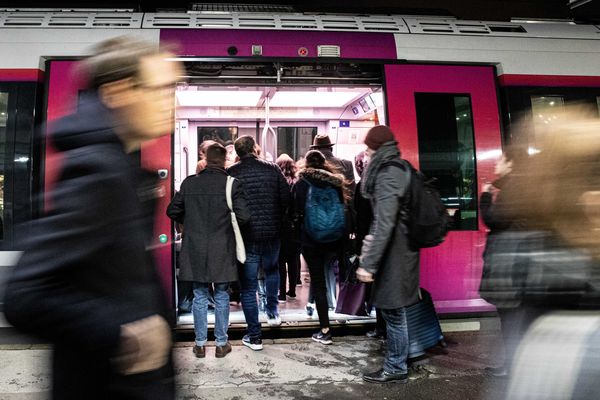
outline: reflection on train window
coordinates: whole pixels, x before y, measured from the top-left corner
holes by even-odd
[[[200,146],[204,141],[209,140],[213,140],[221,144],[226,147],[233,144],[233,142],[237,139],[238,133],[238,127],[208,127],[201,126],[197,127],[197,132],[198,154],[200,154]]]
[[[418,130],[419,156],[420,169],[427,177],[436,179],[435,185],[438,189],[444,203],[454,219],[453,230],[476,230],[478,225],[477,218],[477,195],[475,165],[474,136],[470,96],[466,95],[431,93],[415,93]]]
[[[564,98],[561,96],[531,96],[531,100],[533,120],[533,132],[528,144],[530,149],[529,151],[535,153],[539,139],[543,137],[545,132],[549,129],[553,122],[559,118],[559,113],[564,105]]]
[[[3,162],[6,157],[6,135],[8,116],[8,92],[0,92],[0,240],[4,240],[4,187],[5,167]]]
[[[317,132],[317,127],[277,127],[277,156],[278,156],[284,153],[288,154],[292,159],[297,160],[303,157],[309,149]]]

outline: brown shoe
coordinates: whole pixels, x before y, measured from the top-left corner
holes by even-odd
[[[193,349],[193,352],[197,358],[204,358],[205,356],[205,347],[203,346],[197,346],[195,345]]]
[[[215,357],[218,358],[222,358],[232,351],[232,347],[230,343],[228,342],[223,346],[216,346]]]

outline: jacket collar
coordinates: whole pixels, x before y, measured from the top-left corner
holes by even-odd
[[[306,168],[299,173],[299,177],[302,178],[324,182],[340,188],[343,187],[344,179],[343,175],[339,174],[335,174],[325,170],[321,169],[310,168]]]

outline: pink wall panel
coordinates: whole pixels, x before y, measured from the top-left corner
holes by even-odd
[[[469,94],[471,98],[474,125],[479,193],[484,182],[492,177],[496,159],[489,155],[497,153],[501,148],[501,133],[493,67],[464,66],[401,65],[385,65],[386,91],[390,126],[397,136],[403,157],[418,166],[418,137],[414,93],[419,92]],[[486,236],[485,227],[480,220],[479,231],[455,231],[450,233],[443,244],[435,248],[422,251],[421,258],[421,285],[430,290],[440,312],[473,311],[486,311],[494,308],[481,301],[472,301],[479,299],[478,290],[482,266],[482,255]]]
[[[161,29],[160,38],[161,43],[172,43],[178,45],[177,54],[183,56],[222,57],[230,57],[226,50],[231,46],[235,46],[238,50],[237,57],[251,57],[251,45],[262,45],[263,57],[299,57],[298,49],[304,46],[308,51],[307,58],[317,57],[317,45],[340,45],[342,58],[371,59],[396,59],[396,48],[393,34],[379,33],[345,32],[317,32],[295,31],[205,29],[201,30],[187,29]],[[256,57],[258,62],[261,57]]]

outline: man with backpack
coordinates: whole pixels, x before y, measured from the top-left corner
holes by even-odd
[[[419,251],[411,243],[405,215],[406,211],[407,196],[410,192],[411,172],[410,165],[400,158],[400,152],[392,131],[386,126],[376,126],[369,130],[365,139],[370,157],[370,161],[361,181],[361,191],[363,196],[371,201],[373,212],[373,220],[369,233],[364,239],[361,252],[360,265],[356,272],[358,279],[364,282],[373,282],[372,293],[372,304],[381,311],[387,327],[387,350],[383,368],[373,373],[364,373],[363,378],[366,382],[381,383],[396,381],[403,383],[408,381],[407,361],[409,346],[406,307],[413,305],[419,301]]]

